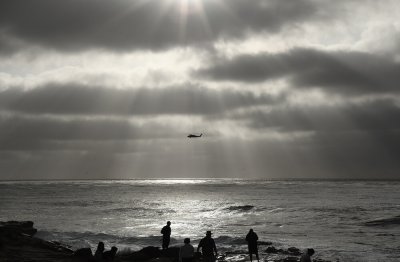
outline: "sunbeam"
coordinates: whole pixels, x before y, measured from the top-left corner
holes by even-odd
[[[73,258],[88,261],[130,261],[233,262],[256,261],[400,261],[399,237],[400,169],[400,62],[400,26],[399,22],[400,1],[392,0],[336,1],[318,0],[0,0],[0,261],[69,261]]]

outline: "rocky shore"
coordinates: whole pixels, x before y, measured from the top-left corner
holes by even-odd
[[[37,231],[33,226],[33,222],[29,221],[9,221],[7,222],[0,222],[0,261],[5,262],[37,262],[85,262],[90,261],[92,250],[89,248],[74,250],[56,241],[47,241],[34,236]],[[128,251],[118,252],[114,261],[119,262],[178,262],[179,247],[172,247],[166,250],[161,250],[157,247],[148,246],[138,251]],[[297,248],[293,247],[286,249],[277,249],[269,242],[259,242],[259,249],[263,254],[260,258],[266,262],[298,262],[302,252]],[[245,260],[236,258],[242,257],[248,259],[245,251],[239,251],[235,252],[229,252],[219,255],[218,262]],[[312,261],[321,262],[330,262],[326,260],[315,259]],[[198,253],[195,261],[201,261],[201,257]]]

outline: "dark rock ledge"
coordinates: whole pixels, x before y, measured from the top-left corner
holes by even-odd
[[[29,221],[9,221],[7,222],[0,222],[0,261],[5,262],[90,262],[91,258],[92,252],[89,248],[76,250],[75,251],[55,241],[46,241],[34,236],[37,231],[33,226],[33,222]],[[115,262],[178,262],[179,247],[172,247],[166,250],[161,250],[157,247],[148,246],[138,251],[116,253]],[[264,252],[267,255],[262,255],[264,261],[273,262],[298,262],[301,253],[298,248],[292,247],[287,249],[277,249],[269,242],[265,242],[260,245],[269,245]],[[222,254],[218,257],[218,261],[222,262],[227,261],[233,261],[229,258],[233,253],[236,255],[240,253],[247,260],[247,254],[240,252],[229,252],[231,253]],[[195,262],[201,262],[200,254],[196,254]],[[321,262],[330,262],[325,260],[315,259],[312,261]]]

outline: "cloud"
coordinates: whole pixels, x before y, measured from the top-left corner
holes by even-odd
[[[271,53],[264,53],[252,55],[243,55],[217,62],[208,68],[202,69],[195,72],[196,75],[218,81],[236,81],[254,83],[283,78],[287,79],[293,88],[320,88],[328,92],[347,94],[391,93],[399,91],[398,84],[400,81],[400,64],[393,61],[387,58],[364,52],[348,51],[323,51],[311,49],[297,48],[285,52],[273,54]]]
[[[53,178],[53,173],[60,178],[84,177],[96,178],[129,177],[133,176],[166,177],[186,176],[201,177],[207,176],[214,177],[224,176],[242,177],[245,172],[250,177],[266,177],[363,178],[394,178],[400,169],[397,157],[400,153],[399,115],[399,108],[389,101],[367,103],[359,106],[349,105],[338,108],[305,108],[277,109],[263,115],[250,114],[234,117],[238,127],[247,123],[248,127],[259,134],[245,138],[235,137],[206,137],[201,140],[189,140],[185,138],[187,126],[169,122],[168,118],[143,123],[121,119],[98,117],[64,119],[57,116],[1,116],[0,121],[0,170],[4,171],[4,178],[13,178],[12,173],[18,177]],[[261,135],[273,129],[296,137],[288,140],[266,139]],[[311,134],[307,136],[296,136],[297,132],[307,132]],[[237,128],[228,132],[239,133]]]
[[[159,49],[185,45],[195,45],[212,41],[221,38],[239,38],[250,32],[265,32],[276,33],[286,26],[293,26],[299,23],[326,18],[326,8],[333,8],[324,1],[317,3],[310,0],[264,0],[243,1],[239,0],[213,0],[191,1],[168,0],[164,1],[154,0],[138,1],[126,0],[88,0],[84,1],[74,0],[39,0],[35,1],[13,0],[5,0],[0,2],[0,25],[1,39],[0,47],[4,47],[8,37],[25,43],[25,47],[38,46],[60,50],[69,51],[99,48],[114,50]],[[187,12],[182,11],[184,3],[188,6]]]
[[[332,107],[284,107],[266,111],[253,111],[241,116],[236,115],[233,119],[243,123],[247,123],[249,128],[258,133],[260,137],[267,132],[285,133],[289,136],[293,135],[295,139],[280,141],[267,141],[260,138],[259,142],[248,142],[247,146],[251,149],[254,163],[265,161],[269,163],[263,168],[275,174],[287,175],[291,177],[333,177],[346,179],[351,178],[396,178],[400,165],[397,158],[400,153],[400,122],[400,107],[390,100],[382,100],[380,101],[372,101],[359,104],[348,104]],[[310,134],[307,136],[294,136],[299,132],[304,132]]]
[[[45,86],[26,90],[19,88],[8,88],[0,93],[0,109],[8,111],[22,112],[34,114],[60,114],[105,115],[167,115],[171,114],[192,115],[204,115],[215,114],[234,109],[259,105],[273,104],[283,99],[283,97],[264,94],[257,95],[249,91],[241,91],[225,89],[213,89],[191,84],[183,86],[178,86],[159,88],[117,89],[106,87],[90,87],[74,84],[49,84]]]
[[[174,122],[167,123],[166,121],[148,121],[144,123],[133,122],[128,119],[98,118],[93,118],[79,119],[75,118],[69,119],[63,119],[51,117],[30,117],[18,115],[2,115],[0,118],[0,150],[67,150],[71,149],[68,145],[63,143],[84,143],[88,149],[99,143],[113,142],[107,145],[109,150],[114,148],[113,143],[118,143],[118,147],[121,147],[121,141],[126,143],[130,140],[147,139],[175,138],[187,136],[184,130],[174,128]]]
[[[396,19],[400,6],[397,0],[336,0],[161,0],[2,0],[0,4],[0,55],[4,58],[0,64],[0,179],[79,178],[186,177],[243,177],[266,178],[270,177],[359,178],[396,178],[400,169],[398,158],[400,154],[400,97],[398,85],[400,78],[398,47],[399,26]],[[186,139],[187,133],[205,133],[202,139]]]
[[[325,106],[292,106],[278,107],[267,110],[253,110],[243,113],[230,115],[234,119],[247,122],[249,128],[256,129],[274,129],[280,132],[312,132],[331,133],[356,132],[390,132],[394,130],[400,130],[400,122],[396,120],[400,118],[400,108],[392,99],[377,100],[360,103],[345,103],[341,105]]]
[[[334,178],[338,179],[397,178],[400,167],[398,159],[399,152],[398,147],[396,151],[376,141],[372,141],[368,135],[339,134],[335,136],[315,137],[313,140],[301,139],[284,143],[277,141],[268,141],[261,139],[250,141],[238,139],[207,141],[196,141],[184,139],[183,141],[157,141],[157,143],[133,144],[131,154],[115,154],[115,147],[120,152],[123,147],[115,146],[94,147],[94,151],[86,151],[93,149],[93,143],[88,146],[82,143],[80,151],[68,151],[68,145],[61,146],[66,151],[0,151],[0,167],[2,179],[54,179],[58,178],[69,179],[75,178],[79,179],[86,178],[91,179],[134,178],[202,177],[219,177],[258,178],[316,178],[321,179]],[[391,136],[392,141],[399,140],[399,134]]]

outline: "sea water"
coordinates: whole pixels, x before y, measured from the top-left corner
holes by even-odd
[[[149,245],[160,246],[160,231],[169,219],[172,223],[171,245],[182,245],[184,237],[190,237],[195,247],[207,230],[211,230],[220,252],[236,252],[245,254],[246,250],[245,236],[252,227],[262,241],[271,241],[276,248],[287,248],[293,246],[303,249],[311,247],[316,250],[316,257],[334,261],[400,261],[400,181],[255,181],[220,179],[196,180],[144,180],[102,181],[36,181],[0,182],[0,221],[15,220],[33,220],[38,231],[37,236],[49,240],[56,240],[75,248],[91,246],[93,249],[99,241],[104,241],[108,247],[114,245],[121,249],[128,248],[136,250]],[[265,246],[260,246],[262,257],[266,258]],[[237,260],[248,259],[240,255]]]

